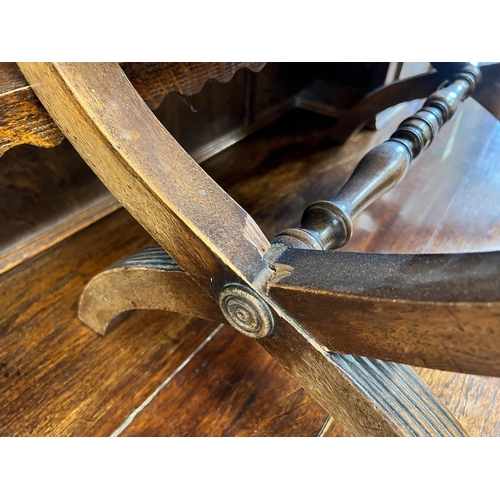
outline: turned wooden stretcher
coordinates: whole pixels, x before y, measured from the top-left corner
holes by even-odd
[[[229,323],[242,333],[256,339],[311,395],[353,435],[412,436],[465,435],[465,431],[409,365],[500,377],[499,285],[500,257],[497,252],[479,254],[417,255],[376,254],[329,251],[344,246],[356,225],[353,219],[373,201],[388,191],[403,177],[411,161],[425,149],[466,98],[473,94],[498,117],[491,84],[497,77],[498,65],[481,68],[461,65],[443,88],[432,93],[444,81],[443,72],[434,72],[387,87],[362,100],[334,130],[337,140],[345,140],[386,107],[433,93],[420,111],[403,122],[391,138],[366,155],[342,190],[329,201],[316,201],[305,210],[300,229],[285,229],[269,242],[253,219],[196,164],[155,117],[146,98],[118,64],[58,63],[22,63],[18,65],[47,112],[46,146],[55,144],[65,136],[119,201],[161,245],[132,254],[95,277],[86,288],[80,301],[80,319],[102,334],[113,317],[124,311],[134,309],[163,309]],[[37,130],[33,143],[41,139]]]

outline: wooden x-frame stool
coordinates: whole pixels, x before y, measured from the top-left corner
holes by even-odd
[[[87,286],[80,301],[80,319],[103,335],[113,316],[130,309],[162,309],[228,323],[244,334],[254,338],[332,415],[354,436],[465,436],[465,431],[453,416],[432,393],[410,365],[500,377],[500,286],[500,254],[496,252],[477,254],[378,254],[329,251],[344,246],[353,232],[353,219],[368,205],[391,189],[404,175],[411,161],[429,145],[444,123],[451,119],[461,102],[476,91],[492,100],[489,83],[497,67],[460,66],[445,87],[434,92],[443,79],[437,71],[421,77],[417,86],[403,82],[366,98],[336,130],[337,138],[343,141],[385,107],[432,93],[421,110],[401,124],[389,140],[367,153],[344,188],[331,200],[315,202],[305,210],[300,228],[284,229],[270,243],[254,220],[188,155],[157,119],[117,63],[18,63],[21,70],[53,121],[111,192],[160,245],[134,253],[96,276]]]

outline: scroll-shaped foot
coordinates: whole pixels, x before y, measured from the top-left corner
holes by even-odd
[[[138,309],[157,309],[195,316],[219,322],[225,322],[217,304],[212,300],[207,292],[200,287],[182,270],[162,247],[156,246],[137,251],[123,258],[107,269],[94,277],[87,285],[81,297],[79,307],[79,319],[99,333],[104,334],[111,320],[122,312]]]

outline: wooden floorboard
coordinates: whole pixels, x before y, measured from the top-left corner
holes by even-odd
[[[152,238],[122,209],[46,252],[6,273],[0,280],[0,435],[66,435],[271,436],[339,436],[345,433],[257,344],[228,327],[217,330],[218,324],[168,313],[143,311],[124,315],[104,338],[98,336],[77,321],[78,296],[92,276],[132,250],[151,244]],[[500,248],[500,207],[497,202],[500,178],[496,173],[496,158],[500,158],[500,142],[497,124],[477,103],[467,102],[460,120],[446,125],[439,140],[419,158],[407,176],[393,192],[376,202],[355,221],[355,235],[345,250],[395,252],[492,250]],[[341,148],[328,137],[333,121],[298,111],[207,161],[203,166],[257,220],[269,238],[284,228],[298,225],[303,208],[312,201],[332,196],[341,186],[364,152],[389,136],[394,126],[374,133],[366,130]],[[500,379],[418,370],[471,435],[500,436]]]
[[[0,436],[67,435],[109,435],[154,391],[218,325],[210,322],[162,312],[138,312],[120,322],[106,337],[101,337],[79,322],[77,315],[77,303],[84,285],[97,271],[113,262],[123,254],[153,241],[123,209],[49,251],[4,275],[0,283],[0,308],[2,315],[0,322]]]
[[[231,327],[225,326],[195,357],[151,402],[122,432],[123,436],[318,436],[327,416],[326,412],[300,388],[269,354],[251,339],[240,334]]]

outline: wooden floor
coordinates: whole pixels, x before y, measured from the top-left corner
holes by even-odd
[[[146,311],[123,314],[104,338],[99,336],[80,323],[77,317],[78,296],[91,277],[130,251],[154,243],[150,236],[122,209],[0,277],[0,436],[108,436],[343,436],[345,431],[287,375],[258,344],[227,326],[169,313]],[[454,120],[443,129],[440,139],[415,162],[405,180],[391,193],[376,202],[356,220],[354,237],[345,250],[388,252],[461,252],[500,249],[500,205],[497,201],[500,190],[500,130],[496,120],[471,100]],[[395,124],[378,132],[365,131],[340,148],[328,137],[333,121],[298,110],[206,162],[203,167],[254,217],[269,238],[285,227],[296,226],[307,203],[334,195],[365,152],[389,136]],[[428,384],[457,417],[471,436],[500,436],[500,379],[418,369]]]

